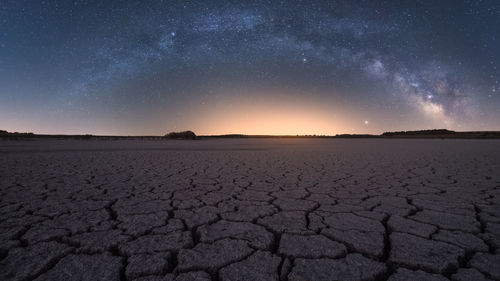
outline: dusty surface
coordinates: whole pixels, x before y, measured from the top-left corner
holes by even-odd
[[[58,141],[0,142],[0,280],[298,280],[500,280],[500,141],[476,140],[258,140],[237,140],[165,141]]]

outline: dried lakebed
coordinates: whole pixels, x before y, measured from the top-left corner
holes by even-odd
[[[0,280],[261,280],[391,280],[500,280],[500,141],[480,140],[339,140],[317,139],[243,139],[237,140],[165,141],[70,141],[0,141]]]

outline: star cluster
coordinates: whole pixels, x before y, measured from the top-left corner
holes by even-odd
[[[0,8],[0,127],[12,130],[29,130],[37,132],[122,134],[160,134],[167,130],[192,129],[201,133],[275,133],[272,128],[260,132],[257,123],[251,130],[230,120],[256,119],[269,105],[291,120],[310,118],[316,111],[324,127],[310,126],[316,131],[292,127],[283,133],[315,133],[326,134],[433,128],[468,130],[500,129],[500,74],[497,67],[500,62],[500,44],[497,38],[500,33],[500,3],[493,1],[252,1],[114,1],[7,1]],[[301,112],[299,104],[310,106]]]

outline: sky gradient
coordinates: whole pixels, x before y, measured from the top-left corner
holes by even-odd
[[[385,131],[445,128],[456,130],[500,130],[500,1],[255,1],[141,1],[42,1],[4,0],[0,6],[0,130],[46,133],[121,135],[161,135],[167,132],[190,129],[199,134],[307,134],[380,133]]]

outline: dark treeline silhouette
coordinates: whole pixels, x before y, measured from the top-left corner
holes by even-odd
[[[77,135],[64,135],[58,134],[54,135],[42,134],[11,132],[4,130],[0,130],[0,139],[9,140],[23,140],[39,138],[48,139],[68,139],[91,140],[123,140],[127,139],[134,140],[167,140],[172,139],[185,140],[204,139],[227,138],[308,138],[337,138],[341,139],[350,138],[376,138],[380,139],[403,138],[436,138],[447,139],[451,138],[458,139],[496,139],[500,138],[500,131],[480,131],[458,132],[445,129],[431,129],[429,130],[406,131],[386,132],[380,135],[362,134],[338,134],[334,136],[324,135],[251,135],[239,134],[209,135],[197,136],[193,131],[171,132],[163,136],[97,136],[89,134]]]
[[[159,139],[164,139],[160,136],[104,136],[100,135],[98,136],[90,134],[75,135],[53,134],[35,134],[31,132],[24,133],[14,132],[9,132],[4,130],[0,130],[0,139],[9,140],[17,140],[40,139],[67,139],[90,140],[94,139],[103,140],[109,140],[132,139],[152,139],[150,140]]]
[[[5,135],[14,136],[34,136],[35,134],[31,132],[21,132],[23,133],[17,132],[9,132],[5,130],[0,130],[0,135],[5,136]]]
[[[337,138],[375,138],[380,137],[376,135],[366,134],[338,134],[334,136]]]
[[[174,139],[188,139],[192,140],[196,139],[196,135],[194,132],[187,130],[189,131],[175,132],[171,132],[165,135],[165,138]]]
[[[410,136],[421,135],[443,135],[454,134],[457,132],[445,129],[431,129],[433,130],[428,130],[408,131],[387,132],[383,132],[382,136]]]
[[[392,132],[386,132],[381,135],[381,137],[386,138],[467,138],[471,139],[478,138],[500,138],[500,131],[474,131],[458,132],[450,130],[444,129],[435,129],[431,130],[406,131]]]
[[[0,138],[3,139],[11,139],[15,140],[17,139],[32,138],[36,136],[34,133],[30,132],[22,132],[24,133],[16,132],[9,132],[5,130],[0,130]]]

